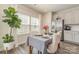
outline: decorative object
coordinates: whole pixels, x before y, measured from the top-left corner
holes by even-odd
[[[13,48],[12,47],[14,46],[14,38],[12,34],[13,29],[15,28],[17,28],[15,29],[20,28],[21,23],[21,19],[19,19],[18,14],[17,16],[15,8],[11,7],[7,7],[9,8],[3,10],[5,15],[4,17],[3,15],[3,20],[4,18],[3,22],[8,24],[10,28],[10,33],[5,35],[3,38],[2,36],[3,40],[4,49],[8,50],[7,49],[9,50]]]
[[[44,33],[45,34],[49,33],[48,32],[48,28],[49,28],[47,24],[45,24],[43,25]]]

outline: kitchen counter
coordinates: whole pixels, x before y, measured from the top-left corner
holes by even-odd
[[[79,45],[79,31],[67,30],[65,30],[64,33],[64,40],[66,40],[70,42],[78,43]]]
[[[67,31],[70,32],[68,31],[73,32],[79,32],[79,30],[65,30],[63,31]]]

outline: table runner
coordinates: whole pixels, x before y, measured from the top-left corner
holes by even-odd
[[[39,51],[43,53],[46,53],[47,51],[47,47],[49,43],[52,43],[52,39],[44,38],[41,36],[37,36],[29,35],[27,39],[27,45],[33,46],[32,47],[37,49]]]

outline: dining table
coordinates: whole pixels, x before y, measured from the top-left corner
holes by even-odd
[[[29,35],[27,38],[27,44],[29,47],[29,53],[32,53],[33,48],[36,48],[38,50],[38,54],[41,53],[42,54],[46,54],[47,53],[47,49],[48,45],[52,43],[52,37],[46,37],[48,36],[45,37],[41,35],[42,36],[38,35],[39,36],[35,35]]]

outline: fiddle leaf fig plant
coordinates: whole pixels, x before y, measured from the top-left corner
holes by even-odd
[[[2,38],[4,39],[4,43],[14,42],[12,41],[14,41],[13,36],[11,36],[8,34],[7,34]]]
[[[8,43],[14,41],[14,37],[12,36],[12,32],[13,28],[17,28],[15,29],[20,28],[21,22],[21,20],[16,13],[17,13],[15,9],[16,8],[11,7],[7,7],[9,8],[3,10],[3,11],[5,15],[5,16],[2,17],[4,18],[3,22],[8,24],[10,28],[10,33],[5,35],[3,38],[4,40],[3,39],[4,43]]]

